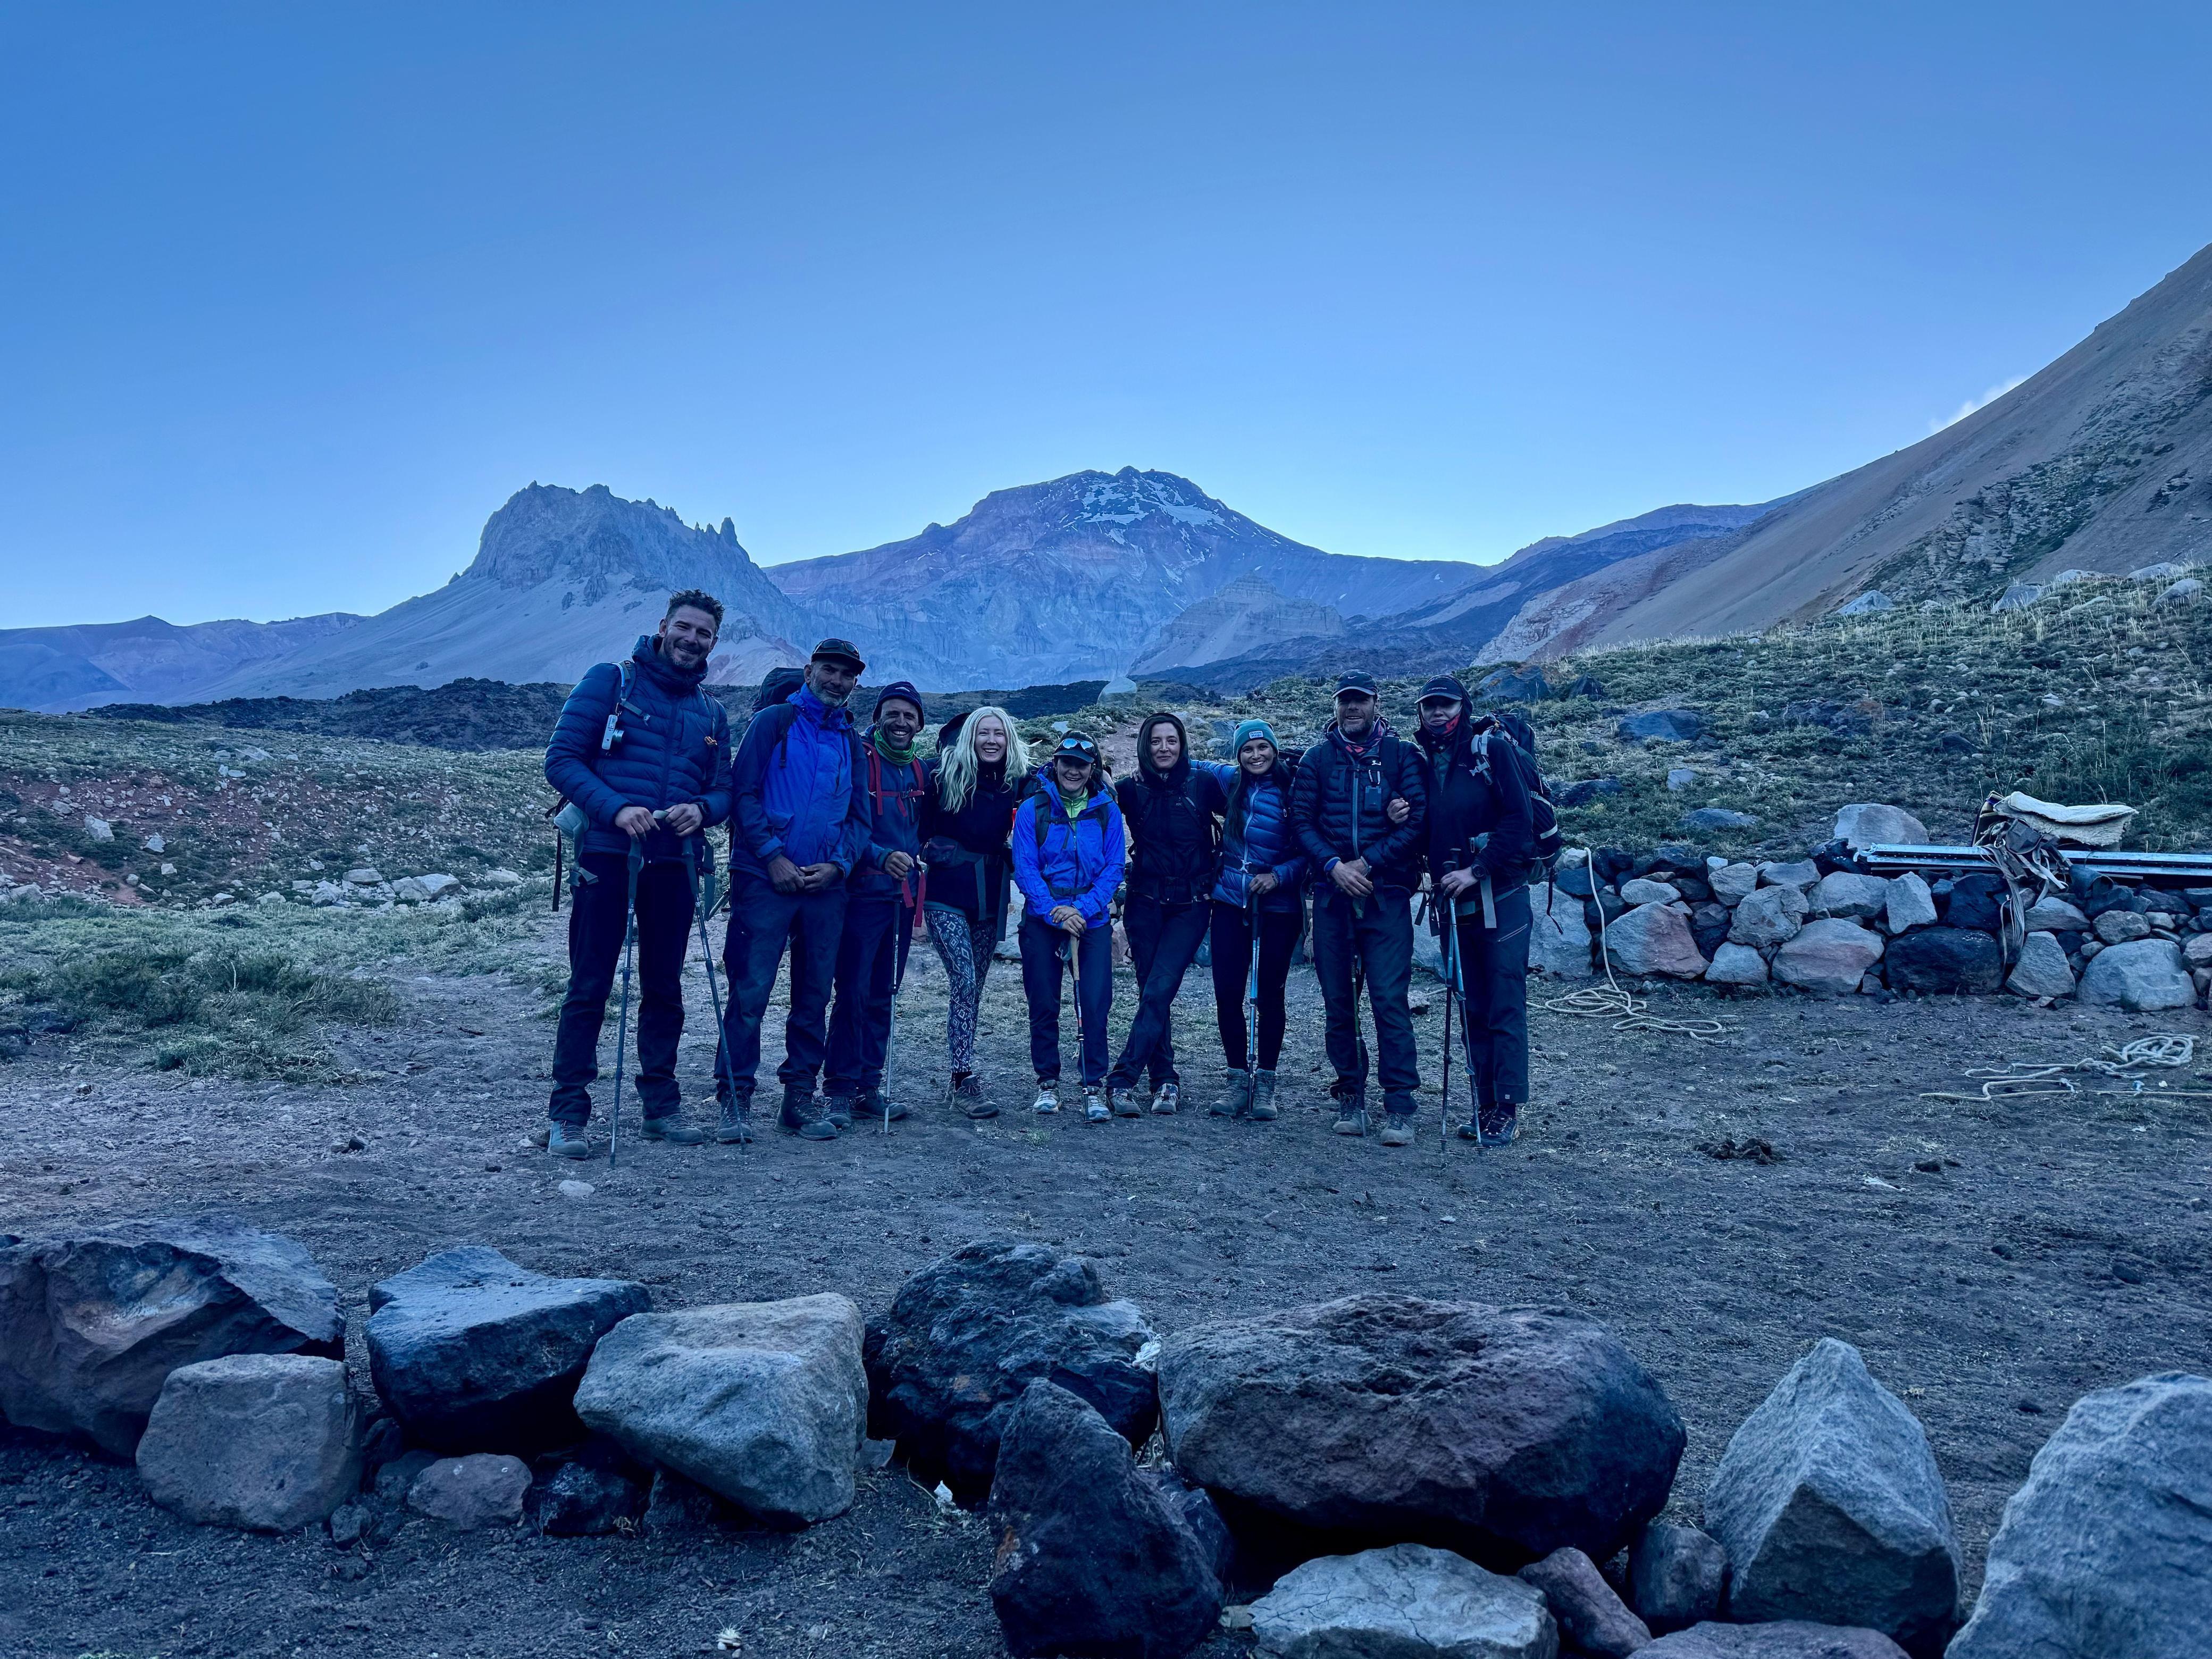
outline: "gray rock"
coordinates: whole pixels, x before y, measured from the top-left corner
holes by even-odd
[[[2043,585],[2021,580],[2015,580],[2009,584],[1992,606],[1992,614],[2002,614],[2029,608],[2041,597],[2045,590]]]
[[[1729,941],[1717,945],[1704,978],[1710,983],[1746,986],[1768,983],[1770,974],[1766,960],[1753,948]]]
[[[1795,887],[1802,891],[1813,886],[1820,879],[1820,872],[1816,863],[1808,859],[1785,862],[1768,860],[1758,866],[1759,878],[1762,885],[1781,885]]]
[[[1790,1620],[1747,1625],[1706,1622],[1662,1638],[1642,1651],[1645,1659],[1906,1659],[1902,1650],[1887,1636],[1869,1629]]]
[[[698,1532],[718,1524],[722,1503],[712,1491],[665,1468],[655,1472],[641,1525],[647,1533],[680,1534]]]
[[[2039,900],[2026,908],[2024,920],[2027,932],[2079,933],[2090,931],[2090,920],[2078,907],[2066,899],[2054,895]]]
[[[861,1316],[848,1297],[826,1293],[770,1303],[732,1304],[628,1318],[599,1340],[574,1400],[582,1421],[653,1464],[675,1469],[774,1525],[810,1524],[844,1512],[853,1504],[868,1403]]]
[[[1620,721],[1616,732],[1620,740],[1638,742],[1656,740],[1691,742],[1700,737],[1705,730],[1703,715],[1693,710],[1680,708],[1645,712],[1629,715]]]
[[[1682,897],[1680,890],[1672,884],[1639,877],[1623,883],[1619,890],[1623,902],[1632,907],[1651,903],[1669,903]]]
[[[373,867],[363,866],[349,870],[343,877],[343,883],[349,886],[374,888],[383,884],[384,879],[380,872]]]
[[[1158,1367],[1163,1426],[1175,1466],[1223,1499],[1279,1523],[1318,1533],[1447,1544],[1511,1565],[1568,1544],[1607,1559],[1662,1505],[1685,1441],[1680,1421],[1656,1382],[1600,1322],[1562,1309],[1497,1309],[1376,1292],[1291,1310],[1188,1326],[1163,1342]]]
[[[516,1456],[478,1453],[436,1460],[420,1474],[408,1492],[407,1506],[422,1514],[463,1530],[518,1524],[532,1478],[529,1467]]]
[[[618,1322],[650,1305],[644,1286],[626,1281],[549,1277],[522,1268],[493,1249],[472,1245],[447,1251],[372,1287],[367,1339],[376,1391],[414,1441],[441,1451],[546,1449],[582,1437],[571,1401],[595,1343]]]
[[[369,1529],[375,1516],[366,1504],[357,1502],[341,1503],[327,1517],[331,1542],[341,1548],[349,1547],[356,1543]]]
[[[1527,665],[1517,668],[1500,668],[1482,678],[1472,689],[1471,696],[1478,699],[1501,702],[1534,702],[1554,695],[1540,665]]]
[[[2130,910],[2115,908],[2105,911],[2095,919],[2094,930],[2099,940],[2105,945],[2112,945],[2133,942],[2148,938],[2153,930],[2149,916]]]
[[[1893,805],[1875,803],[1854,803],[1839,809],[1831,836],[1862,849],[1878,844],[1929,844],[1929,833],[1922,821],[1913,815]]]
[[[343,1358],[343,1328],[335,1290],[302,1247],[289,1237],[210,1219],[154,1223],[88,1235],[14,1241],[0,1234],[0,1413],[15,1426],[71,1436],[121,1459],[131,1457],[168,1375],[179,1366],[237,1353],[300,1353]]]
[[[269,1531],[291,1531],[319,1522],[359,1491],[361,1474],[357,1413],[341,1360],[294,1353],[234,1355],[179,1367],[167,1376],[136,1450],[137,1468],[149,1496],[164,1507],[193,1522]]]
[[[1042,1378],[1030,1383],[1003,1429],[990,1510],[1001,1532],[989,1589],[1008,1650],[1017,1656],[1072,1654],[1126,1655],[1133,1659],[1179,1659],[1212,1633],[1224,1596],[1212,1553],[1156,1483],[1137,1469],[1131,1445],[1086,1401]]]
[[[1522,1568],[1516,1577],[1541,1591],[1567,1644],[1572,1651],[1601,1659],[1624,1659],[1651,1643],[1652,1634],[1643,1620],[1628,1609],[1586,1554],[1570,1547],[1558,1550]]]
[[[1684,767],[1670,769],[1666,775],[1665,786],[1671,792],[1679,792],[1686,788],[1696,780],[1698,774],[1694,769]]]
[[[1723,1599],[1728,1573],[1728,1555],[1718,1541],[1699,1528],[1653,1521],[1631,1547],[1628,1563],[1629,1600],[1650,1630],[1662,1634],[1717,1617]]]
[[[1937,910],[1927,882],[1916,872],[1908,872],[1887,882],[1883,914],[1886,929],[1893,936],[1911,928],[1933,925],[1937,919]]]
[[[84,830],[88,839],[96,842],[113,842],[114,836],[112,823],[88,814],[83,822]]]
[[[1732,1563],[1729,1616],[1743,1622],[1793,1619],[1859,1624],[1882,1632],[1920,1659],[1937,1655],[1958,1624],[1960,1558],[1947,1495],[1925,1433],[1905,1406],[1871,1376],[1855,1347],[1825,1338],[1790,1370],[1732,1437],[1704,1495],[1705,1522]]]
[[[383,1463],[376,1471],[373,1485],[374,1494],[380,1502],[394,1504],[403,1503],[419,1475],[440,1460],[436,1453],[417,1447],[407,1450]]]
[[[1739,903],[1758,887],[1758,867],[1750,862],[1723,863],[1709,870],[1708,882],[1716,900],[1731,907]]]
[[[1540,886],[1529,889],[1532,915],[1529,949],[1529,964],[1552,977],[1568,978],[1587,977],[1592,974],[1591,952],[1593,937],[1580,903],[1560,892],[1547,902],[1546,890]]]
[[[2191,567],[2176,562],[2161,561],[2127,572],[2127,580],[2171,580],[2186,575]]]
[[[1883,916],[1888,904],[1890,883],[1881,878],[1837,870],[1821,878],[1808,897],[1812,915],[1857,919]]]
[[[1250,1609],[1259,1652],[1281,1659],[1556,1659],[1559,1633],[1542,1595],[1528,1584],[1495,1575],[1451,1553],[1411,1543],[1310,1560],[1287,1573]]]
[[[1774,980],[1808,990],[1839,995],[1856,993],[1866,973],[1884,954],[1883,939],[1850,920],[1825,919],[1810,921],[1777,950],[1770,968]]]
[[[2007,988],[2021,996],[2059,998],[2073,994],[2076,982],[2063,948],[2050,932],[2039,932],[2027,934],[2017,961],[2006,981]]]
[[[2109,946],[2098,951],[2081,977],[2078,992],[2081,1003],[2100,1006],[2116,1006],[2132,1012],[2148,1012],[2192,1006],[2197,999],[2193,981],[2182,966],[2179,950],[2172,940],[2160,937]]]
[[[1688,979],[1701,978],[1709,964],[1697,946],[1688,918],[1671,904],[1654,902],[1640,905],[1626,912],[1604,929],[1603,945],[1615,971],[1639,976],[1661,975]]]
[[[1788,941],[1800,931],[1810,908],[1803,892],[1795,885],[1784,884],[1760,887],[1741,900],[1732,911],[1729,938],[1731,942],[1756,949],[1770,950]]]
[[[1730,830],[1747,830],[1757,828],[1761,821],[1757,815],[1736,810],[1707,805],[1687,811],[1676,820],[1675,829],[1683,832],[1707,834]]]
[[[2185,964],[2192,969],[2212,966],[2212,933],[2199,933],[2190,935],[2181,945]]]
[[[1878,614],[1895,609],[1895,602],[1880,589],[1869,589],[1860,593],[1838,609],[1835,613],[1839,618]]]
[[[1948,1650],[1951,1659],[2103,1659],[2212,1655],[2212,1380],[2177,1371],[2085,1395],[2033,1460],[2026,1483],[2008,1501],[1989,1549],[1984,1587],[1972,1616]]]
[[[2203,584],[2198,578],[2185,577],[2166,587],[2158,596],[2154,603],[2161,606],[2183,604],[2195,599],[2203,592]]]
[[[917,1272],[903,1284],[887,1316],[870,1325],[866,1342],[871,1435],[896,1440],[917,1479],[946,1484],[963,1504],[976,1504],[988,1495],[1001,1426],[1030,1381],[1045,1376],[1090,1401],[1135,1448],[1148,1439],[1158,1419],[1153,1371],[1138,1358],[1154,1336],[1133,1303],[1108,1299],[1095,1264],[1033,1243],[994,1237],[970,1243]]]

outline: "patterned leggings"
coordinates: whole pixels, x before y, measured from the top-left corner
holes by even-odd
[[[994,931],[988,924],[974,922],[951,907],[932,904],[926,906],[929,933],[949,980],[947,1036],[950,1066],[954,1072],[971,1072],[983,983],[994,957]]]

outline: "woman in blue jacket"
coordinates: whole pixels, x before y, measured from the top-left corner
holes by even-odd
[[[1102,1087],[1108,1065],[1108,1025],[1112,994],[1110,902],[1122,879],[1126,854],[1121,815],[1103,781],[1100,753],[1092,739],[1070,732],[1054,752],[1036,790],[1017,810],[1012,833],[1013,874],[1026,906],[1018,937],[1030,1024],[1032,1062],[1039,1082],[1035,1110],[1057,1112],[1061,965],[1073,961],[1081,1036],[1080,1063],[1086,1118],[1097,1122],[1111,1115]]]
[[[1292,770],[1266,721],[1248,719],[1236,728],[1231,740],[1239,768],[1230,787],[1223,824],[1221,870],[1212,894],[1210,950],[1218,1027],[1229,1078],[1224,1095],[1210,1109],[1216,1115],[1272,1121],[1277,1116],[1276,1071],[1286,1025],[1285,992],[1291,962],[1303,925],[1302,890],[1308,864],[1289,823],[1289,802]],[[1248,1033],[1245,1011],[1248,976],[1253,974],[1256,937],[1257,1033]]]

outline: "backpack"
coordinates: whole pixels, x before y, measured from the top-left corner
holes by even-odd
[[[1470,750],[1477,768],[1487,777],[1490,770],[1490,745],[1474,740],[1490,734],[1501,738],[1511,763],[1516,767],[1531,802],[1535,860],[1549,882],[1564,843],[1552,794],[1534,757],[1535,737],[1527,720],[1515,711],[1504,710],[1480,716],[1469,730]]]
[[[564,858],[571,844],[578,841],[588,823],[582,811],[563,794],[544,812],[556,830],[552,908],[556,913],[561,906]],[[626,657],[616,663],[619,678],[616,705],[605,720],[599,751],[608,752],[625,736],[618,722],[626,708],[635,683],[635,665],[633,659]],[[578,854],[574,875],[580,882],[590,883],[597,880],[585,869]],[[711,702],[705,694],[702,684],[693,688],[693,696],[703,704]]]
[[[1065,822],[1070,830],[1070,847],[1076,851],[1079,866],[1079,848],[1074,838],[1077,827],[1083,819],[1096,815],[1102,817],[1113,799],[1110,790],[1101,788],[1092,793],[1083,812],[1072,818],[1054,816],[1053,809],[1061,805],[1057,797],[1043,788],[1041,782],[1032,775],[1030,790],[1020,799],[1023,802],[1033,798],[1039,803],[1032,816],[1036,852],[1041,872],[1047,846],[1048,832],[1053,823]],[[1055,898],[1070,898],[1075,895],[1054,893]]]

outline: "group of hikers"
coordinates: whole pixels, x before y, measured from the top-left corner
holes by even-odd
[[[639,977],[636,1081],[647,1140],[750,1142],[763,1023],[781,963],[789,961],[780,1125],[809,1140],[910,1113],[885,1092],[894,1005],[915,931],[925,929],[947,976],[950,1099],[971,1119],[998,1114],[975,1053],[984,982],[1015,909],[1037,1114],[1062,1110],[1062,982],[1073,981],[1081,1110],[1092,1121],[1182,1110],[1172,1005],[1201,945],[1208,945],[1226,1087],[1207,1109],[1229,1119],[1276,1119],[1288,973],[1307,933],[1324,1007],[1336,1133],[1369,1133],[1370,1059],[1358,1012],[1363,994],[1373,1013],[1383,1146],[1411,1143],[1419,1079],[1410,1000],[1417,894],[1424,883],[1445,974],[1457,994],[1475,1113],[1458,1133],[1488,1146],[1510,1143],[1527,1092],[1526,981],[1540,790],[1524,738],[1475,714],[1459,680],[1440,676],[1421,688],[1410,740],[1384,719],[1372,677],[1342,674],[1325,735],[1302,752],[1285,749],[1265,720],[1237,725],[1227,764],[1197,759],[1181,718],[1157,712],[1139,728],[1135,774],[1114,783],[1097,742],[1074,730],[1036,757],[1006,708],[986,705],[945,720],[927,759],[922,695],[906,680],[878,690],[865,727],[848,708],[866,665],[850,641],[822,640],[804,671],[773,671],[734,745],[725,708],[702,689],[723,611],[712,595],[686,589],[624,662],[592,667],[566,700],[544,766],[574,835],[569,986],[559,1015],[545,1146],[555,1156],[585,1158],[601,1029],[619,968]],[[680,976],[695,927],[704,945],[714,875],[704,830],[730,825],[726,931],[721,957],[729,990],[715,1063],[720,1122],[712,1129],[684,1121],[675,1066],[684,1014]],[[1115,901],[1139,995],[1125,1040],[1109,1064]]]

